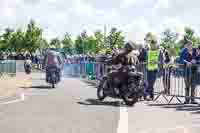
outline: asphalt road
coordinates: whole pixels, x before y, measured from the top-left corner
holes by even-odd
[[[48,89],[48,86],[40,79],[44,79],[43,76],[38,76],[41,74],[33,74],[33,88],[25,92],[25,97],[24,101],[17,102],[4,105],[0,105],[0,128],[2,133],[104,133],[102,132],[116,133],[117,126],[119,118],[119,108],[105,103],[105,105],[96,105],[95,101],[96,97],[95,95],[96,93],[95,89],[80,81],[76,79],[67,78],[55,89]]]
[[[15,100],[15,98],[8,98],[10,101],[4,99],[0,99],[0,129],[2,133],[199,133],[200,129],[200,107],[197,105],[188,105],[186,106],[177,104],[169,105],[165,105],[166,102],[161,98],[156,102],[139,102],[133,107],[126,107],[120,104],[119,100],[107,98],[104,102],[98,102],[96,99],[96,91],[95,87],[79,79],[67,78],[68,77],[63,78],[62,82],[58,85],[56,89],[50,89],[44,80],[44,75],[40,73],[34,73],[32,76],[32,87],[28,90],[22,92],[18,99],[22,100]]]

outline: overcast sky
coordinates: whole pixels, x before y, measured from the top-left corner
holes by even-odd
[[[45,37],[49,38],[58,37],[62,37],[65,32],[68,32],[74,36],[78,35],[84,28],[90,33],[98,29],[103,29],[103,25],[106,24],[109,30],[110,26],[115,26],[124,31],[126,39],[130,39],[136,41],[142,41],[146,32],[151,31],[156,33],[160,33],[163,29],[168,28],[174,29],[178,32],[182,33],[184,25],[190,25],[198,31],[200,27],[200,19],[199,15],[200,11],[200,0],[0,0],[0,29],[4,29],[6,27],[16,27],[23,26],[28,23],[31,18],[35,20],[44,30],[45,34]]]

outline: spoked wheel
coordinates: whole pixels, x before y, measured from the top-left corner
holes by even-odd
[[[102,79],[102,81],[100,81],[97,89],[97,96],[100,101],[103,101],[106,97],[105,93],[104,92],[104,88],[107,83],[107,80],[106,79]]]
[[[124,94],[123,97],[122,97],[126,105],[131,106],[132,106],[137,102],[139,97],[138,95],[139,94],[135,92],[135,93],[129,91],[122,93]]]
[[[133,106],[138,100],[138,96],[137,95],[133,95],[129,96],[130,95],[127,95],[123,96],[123,99],[126,105],[131,106]]]

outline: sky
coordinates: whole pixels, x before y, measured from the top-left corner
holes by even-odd
[[[67,31],[74,37],[78,35],[83,29],[87,30],[88,34],[92,34],[97,29],[103,30],[105,24],[107,28],[107,32],[114,26],[123,31],[126,38],[126,40],[132,40],[138,42],[142,42],[144,37],[146,33],[150,31],[158,35],[166,28],[170,28],[179,33],[183,35],[184,26],[190,26],[193,28],[199,33],[200,23],[200,16],[199,18],[200,7],[199,9],[200,1],[198,0],[0,0],[0,31],[7,27],[16,28],[25,26],[31,19],[35,20],[37,24],[43,28],[44,32],[44,36],[48,39],[56,37],[62,38]]]

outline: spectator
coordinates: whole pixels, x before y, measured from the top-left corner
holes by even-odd
[[[139,52],[138,59],[140,63],[143,63],[147,61],[147,50],[146,49],[142,47],[142,44],[139,49]]]
[[[197,82],[198,86],[200,83],[200,44],[197,49],[197,58],[196,58],[198,66],[197,64]]]
[[[196,61],[197,59],[197,64],[200,64],[200,44],[197,49],[197,54]],[[199,73],[200,71],[200,70],[198,71]]]
[[[4,56],[2,52],[0,54],[0,60],[4,60]]]
[[[171,67],[167,65],[171,62],[171,60],[168,50],[165,48],[163,51],[163,65],[164,63],[163,70],[163,81],[164,89],[166,94],[170,94],[170,81],[171,71]]]
[[[146,49],[142,47],[142,46],[141,44],[139,48],[139,52],[138,59],[139,63],[137,67],[137,69],[140,73],[141,72],[145,73],[145,68],[146,64],[145,64],[147,60],[147,50]]]
[[[190,103],[190,99],[192,104],[197,104],[194,99],[195,95],[196,82],[197,78],[197,66],[195,65],[196,63],[197,55],[196,48],[195,50],[192,46],[192,42],[190,41],[189,41],[185,44],[185,48],[182,49],[180,57],[180,63],[184,65],[184,72],[185,72],[184,76],[185,86],[186,86],[185,91],[185,96],[189,96],[190,92],[191,91],[191,97],[192,97],[191,99],[188,97],[185,98],[185,102],[183,103],[187,104]],[[191,87],[191,90],[190,89]]]
[[[156,80],[156,76],[158,71],[158,64],[159,60],[160,52],[157,47],[157,40],[156,38],[152,38],[150,45],[150,49],[147,54],[147,63],[148,61],[147,68],[147,76],[148,86],[146,90],[145,99],[147,96],[147,100],[153,100],[154,98],[154,85]]]

